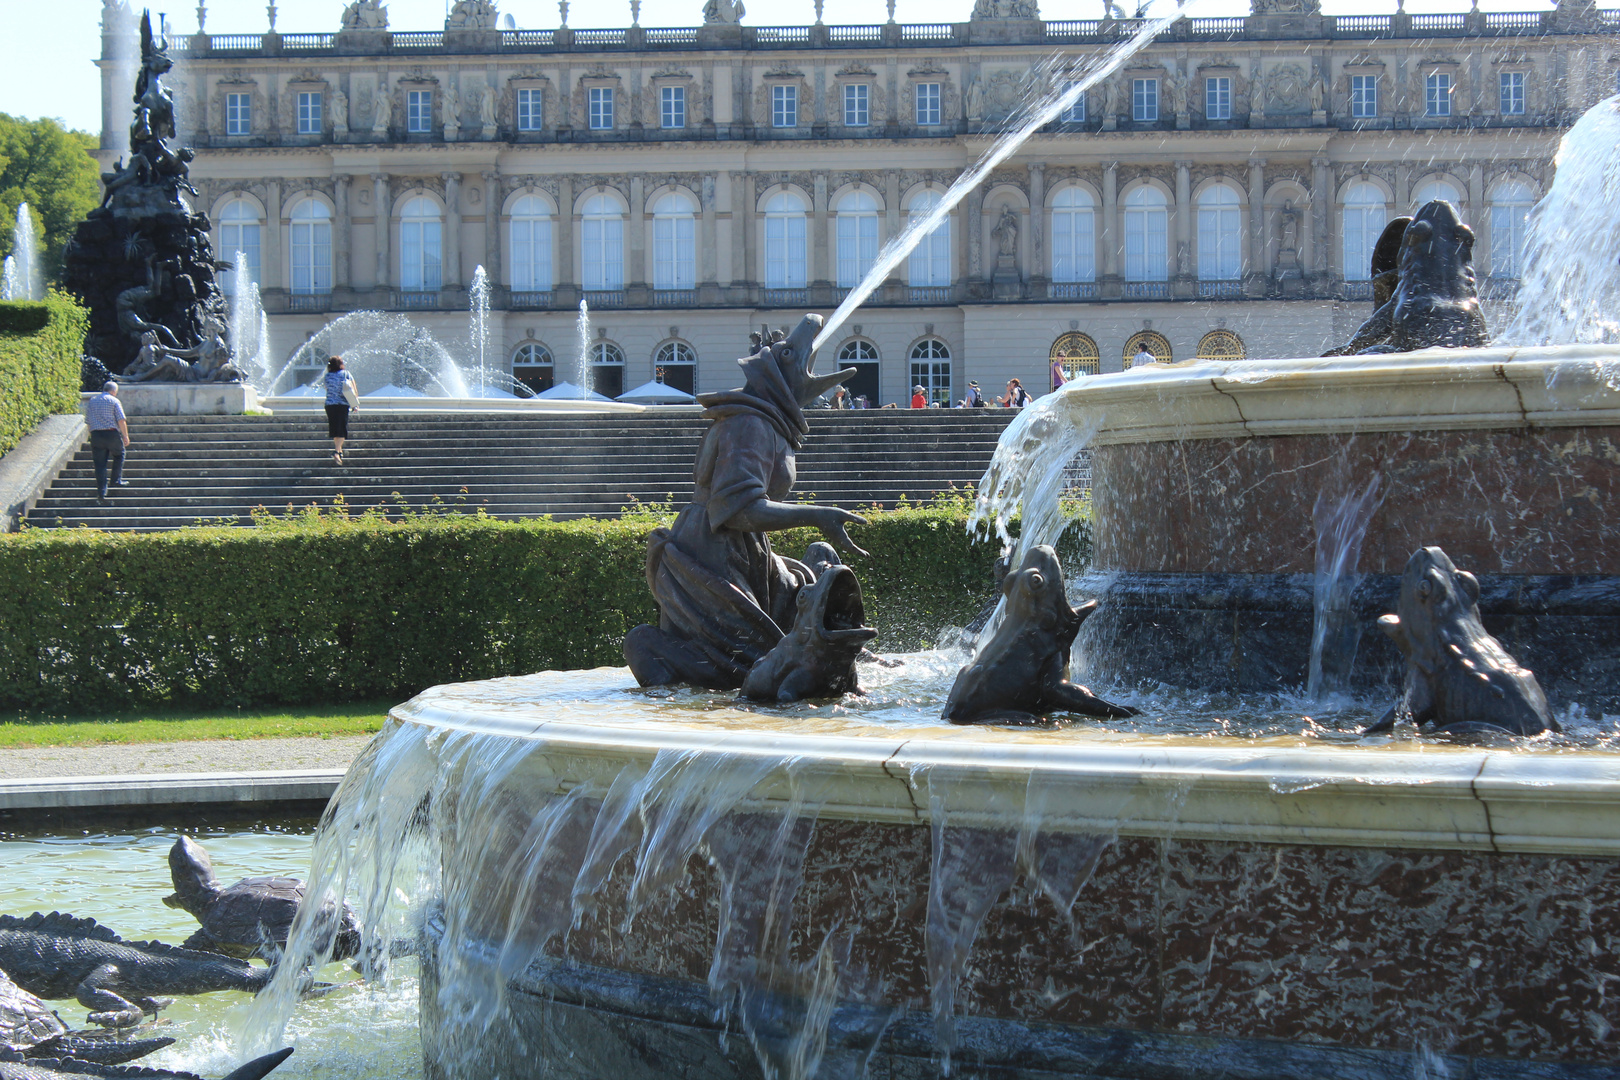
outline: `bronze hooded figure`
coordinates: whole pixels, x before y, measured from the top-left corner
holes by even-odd
[[[755,354],[739,361],[744,373],[744,387],[698,396],[711,425],[699,445],[694,470],[694,495],[670,527],[655,530],[649,538],[646,577],[660,609],[659,624],[634,627],[625,640],[625,657],[641,686],[689,684],[712,689],[740,688],[752,666],[774,648],[794,622],[799,589],[815,581],[815,573],[803,563],[773,552],[769,532],[806,526],[818,528],[839,549],[865,554],[850,541],[845,525],[865,519],[839,508],[784,502],[795,482],[795,458],[809,429],[803,407],[856,373],[853,368],[816,376],[812,344],[823,320],[811,313],[790,334],[755,335]]]

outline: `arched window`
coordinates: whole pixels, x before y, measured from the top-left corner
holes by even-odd
[[[1134,334],[1127,342],[1123,351],[1123,367],[1128,370],[1133,366],[1135,356],[1145,349],[1150,354],[1154,357],[1155,362],[1169,364],[1173,358],[1170,343],[1165,336],[1155,331],[1144,331]]]
[[[1092,282],[1096,277],[1095,206],[1091,193],[1083,188],[1071,186],[1060,191],[1053,200],[1051,222],[1052,281],[1061,283]]]
[[[592,346],[589,354],[590,366],[591,390],[614,399],[624,392],[624,354],[613,342],[599,341]]]
[[[849,288],[859,284],[875,262],[878,248],[878,202],[872,195],[864,191],[856,190],[843,195],[836,208],[837,283],[840,287]]]
[[[950,221],[948,216],[921,240],[908,259],[909,284],[914,287],[942,287],[951,285]],[[918,193],[911,202],[908,221],[915,222],[927,217],[938,205],[941,199],[940,193],[930,190]]]
[[[537,393],[550,389],[554,382],[554,362],[550,350],[541,343],[532,341],[519,344],[512,357],[512,373],[515,380]]]
[[[1519,277],[1523,270],[1525,238],[1528,217],[1536,199],[1528,186],[1518,181],[1507,181],[1498,185],[1492,196],[1490,245],[1491,253],[1490,277],[1511,279]]]
[[[406,202],[401,212],[400,238],[401,287],[407,290],[421,291],[436,290],[442,286],[442,221],[437,206],[427,197],[416,197]]]
[[[660,346],[654,357],[655,377],[663,384],[690,394],[695,393],[695,367],[698,356],[690,345],[679,341],[669,341]]]
[[[1061,335],[1054,341],[1048,359],[1058,361],[1067,379],[1096,374],[1100,371],[1100,352],[1094,339],[1088,335],[1077,331],[1071,331]]]
[[[553,287],[552,254],[552,217],[549,205],[538,196],[524,195],[513,204],[509,227],[509,255],[511,271],[511,288],[516,292],[550,292]]]
[[[261,282],[260,271],[261,220],[255,207],[245,199],[234,199],[221,210],[219,218],[220,258],[235,260],[238,251],[243,257],[244,265],[223,274],[220,279],[221,289],[227,294],[233,293],[237,272],[245,272],[248,281]]]
[[[877,407],[880,397],[880,366],[878,349],[871,342],[858,338],[845,342],[840,348],[838,354],[838,368],[855,367],[858,373],[844,383],[852,402],[864,396],[870,407]]]
[[[312,198],[305,198],[294,206],[290,215],[290,292],[302,294],[330,293],[332,287],[331,213],[324,203]]]
[[[1236,190],[1225,184],[1216,184],[1205,189],[1198,197],[1198,278],[1204,281],[1233,281],[1242,278],[1242,258],[1241,200]]]
[[[695,240],[695,204],[686,194],[671,191],[655,202],[653,227],[654,241],[654,288],[661,290],[687,290],[695,287],[696,271]]]
[[[806,260],[806,210],[803,202],[795,193],[784,191],[770,196],[765,206],[765,287],[772,289],[805,288],[807,275]]]
[[[1460,211],[1463,201],[1461,194],[1454,185],[1442,180],[1431,180],[1419,186],[1413,194],[1413,209],[1418,209],[1432,201],[1439,200],[1447,201]]]
[[[1125,279],[1133,282],[1168,281],[1167,204],[1164,194],[1151,185],[1143,184],[1131,191],[1125,201]]]
[[[1242,339],[1232,331],[1222,329],[1208,332],[1200,339],[1197,349],[1197,358],[1212,360],[1240,360],[1246,358],[1246,350]]]
[[[605,194],[598,193],[587,198],[582,207],[582,284],[585,291],[617,290],[623,288],[623,213],[617,201]]]
[[[1343,211],[1343,274],[1346,281],[1365,281],[1370,279],[1371,261],[1377,241],[1386,224],[1386,213],[1384,195],[1378,187],[1370,183],[1357,183],[1346,192]]]
[[[951,406],[951,360],[948,348],[943,341],[936,338],[926,338],[913,346],[910,356],[910,379],[913,386],[923,386],[929,405]]]

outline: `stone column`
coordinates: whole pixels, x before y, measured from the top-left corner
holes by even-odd
[[[1265,159],[1253,158],[1249,160],[1249,202],[1250,206],[1248,270],[1245,276],[1251,284],[1266,275],[1265,254],[1266,242],[1264,198],[1264,173]]]
[[[810,247],[811,261],[808,276],[809,283],[822,284],[836,281],[836,275],[830,272],[829,253],[829,235],[828,180],[825,172],[817,172],[814,177],[812,214],[809,227],[812,231]]]
[[[1117,162],[1106,162],[1103,166],[1102,212],[1100,238],[1103,251],[1103,276],[1107,278],[1119,277],[1120,234],[1117,216]]]
[[[715,203],[717,195],[717,177],[713,174],[704,174],[700,181],[699,263],[698,272],[700,284],[713,284],[717,282],[717,265],[718,259]]]
[[[886,234],[880,238],[879,250],[898,236],[905,226],[906,220],[901,211],[901,200],[900,179],[898,171],[890,169],[884,175],[885,223]],[[902,283],[908,280],[909,267],[903,262],[890,272],[886,281]]]
[[[757,282],[763,285],[764,277],[763,262],[756,257],[759,240],[757,236],[755,207],[757,182],[753,174],[746,174],[739,177],[738,195],[733,209],[734,231],[734,243],[738,252],[738,265],[742,267],[740,284]]]
[[[1196,212],[1193,206],[1190,191],[1190,161],[1177,161],[1176,166],[1176,235],[1177,239],[1176,276],[1189,279],[1195,273],[1191,257],[1191,223]]]
[[[1045,188],[1044,174],[1045,164],[1036,162],[1029,165],[1029,270],[1025,278],[1032,280],[1045,279],[1050,275],[1046,257],[1044,210]]]
[[[335,289],[349,289],[351,279],[351,238],[352,230],[350,204],[351,175],[341,173],[334,176],[334,194],[335,214],[333,244],[333,283]]]
[[[574,270],[574,200],[571,177],[564,176],[558,179],[558,208],[556,238],[556,257],[554,281],[554,289],[561,290],[564,286],[571,289],[579,285]]]
[[[1311,161],[1313,172],[1311,201],[1313,218],[1312,240],[1313,250],[1309,266],[1320,275],[1330,278],[1330,251],[1332,192],[1333,181],[1329,159],[1325,157],[1313,157]]]
[[[464,287],[465,279],[461,268],[460,249],[460,236],[462,219],[460,205],[460,190],[461,174],[448,172],[440,174],[445,186],[446,210],[444,228],[442,286],[454,288]]]
[[[625,277],[625,284],[645,287],[649,279],[646,263],[645,214],[645,178],[640,175],[632,175],[629,185],[629,202],[627,270]]]
[[[387,288],[389,281],[389,243],[391,210],[389,192],[389,177],[384,174],[372,174],[373,188],[373,213],[375,244],[375,284],[377,288]]]
[[[1408,214],[1411,196],[1410,186],[1411,166],[1403,163],[1397,163],[1395,174],[1395,188],[1394,195],[1395,203],[1391,213],[1386,216],[1390,219]]]
[[[283,226],[281,184],[279,180],[269,180],[266,185],[267,229],[269,233],[261,243],[262,276],[264,287],[286,290],[290,288],[290,281],[283,267],[283,247],[287,233]]]
[[[502,263],[502,248],[499,224],[501,205],[499,171],[483,171],[480,176],[484,182],[484,263],[489,280],[494,284],[505,284],[507,280]]]

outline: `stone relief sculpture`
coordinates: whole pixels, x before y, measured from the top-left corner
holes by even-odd
[[[1325,107],[1326,87],[1325,82],[1319,73],[1311,82],[1309,89],[1310,106],[1313,112],[1323,112]]]
[[[479,99],[479,112],[483,137],[491,138],[496,134],[497,122],[496,110],[497,104],[497,91],[492,87],[486,87],[482,92]]]
[[[1039,18],[1039,11],[1035,0],[976,0],[971,16],[972,20],[1023,18],[1031,19]]]
[[[452,85],[448,85],[442,90],[443,130],[446,139],[454,139],[458,133],[462,108],[462,100],[459,91]]]
[[[1169,113],[1173,115],[1180,114],[1186,110],[1186,84],[1177,78],[1174,73],[1170,73],[1165,76],[1164,83],[1165,98]]]
[[[638,625],[625,637],[624,656],[642,686],[688,684],[715,689],[741,688],[757,663],[775,649],[800,619],[799,592],[815,583],[816,575],[806,564],[774,553],[768,534],[795,527],[817,527],[836,548],[863,554],[849,538],[845,525],[864,519],[841,508],[786,502],[795,480],[796,456],[809,429],[803,408],[857,373],[853,367],[825,375],[815,375],[813,342],[823,320],[807,314],[790,334],[757,335],[755,354],[741,360],[744,387],[698,396],[710,424],[699,445],[694,468],[694,495],[670,527],[653,530],[647,546],[647,581],[661,611],[658,625]],[[818,648],[822,630],[854,629],[827,623],[828,611],[844,612],[840,622],[856,617],[848,595],[829,585],[806,606],[806,618],[822,622],[797,636],[807,648]],[[837,664],[803,663],[779,655],[772,663],[783,674],[755,690],[779,694],[789,673],[808,666],[836,675]]]
[[[1309,15],[1321,15],[1320,0],[1252,0],[1251,7],[1252,14],[1260,15],[1298,14]]]
[[[378,0],[354,0],[345,7],[341,19],[341,27],[345,30],[383,30],[388,28],[388,16],[386,6]]]
[[[348,97],[340,90],[334,90],[331,96],[330,110],[332,119],[334,133],[341,135],[348,133]]]
[[[1302,67],[1292,64],[1286,64],[1275,69],[1266,76],[1264,93],[1265,111],[1268,115],[1284,115],[1303,111],[1307,108],[1310,81]]]
[[[1002,258],[1016,258],[1018,250],[1019,215],[1010,203],[1002,207],[1001,215],[992,231],[992,236],[998,243],[998,255]]]
[[[457,0],[452,6],[445,24],[445,30],[491,30],[497,27],[498,12],[492,0]]]
[[[982,81],[976,76],[969,84],[965,94],[965,101],[966,115],[969,120],[979,120],[983,118],[984,112],[984,93]]]
[[[739,22],[746,12],[742,0],[706,0],[703,10],[704,24],[734,24]]]
[[[379,137],[386,137],[391,123],[392,104],[391,98],[386,85],[379,85],[372,94],[373,112],[372,135]]]

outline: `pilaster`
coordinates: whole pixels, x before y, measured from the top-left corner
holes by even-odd
[[[1045,281],[1049,276],[1046,252],[1046,230],[1044,212],[1045,188],[1044,173],[1045,163],[1036,162],[1029,165],[1029,271],[1027,277],[1030,281]]]
[[[375,284],[378,289],[387,288],[390,280],[389,269],[389,243],[391,211],[388,175],[372,173],[373,191],[373,223],[375,242]]]
[[[443,273],[442,288],[461,289],[466,279],[462,272],[460,253],[460,238],[462,219],[460,204],[460,192],[461,174],[447,171],[440,176],[445,185],[445,197],[446,207],[443,252]]]
[[[335,212],[333,246],[333,282],[335,290],[346,290],[350,289],[351,273],[352,227],[350,206],[351,202],[350,190],[353,177],[349,174],[339,173],[334,176],[334,198]]]
[[[488,277],[492,283],[504,286],[508,280],[503,268],[500,226],[501,197],[500,192],[500,175],[498,170],[482,171],[480,175],[484,183],[484,250],[483,261]]]

